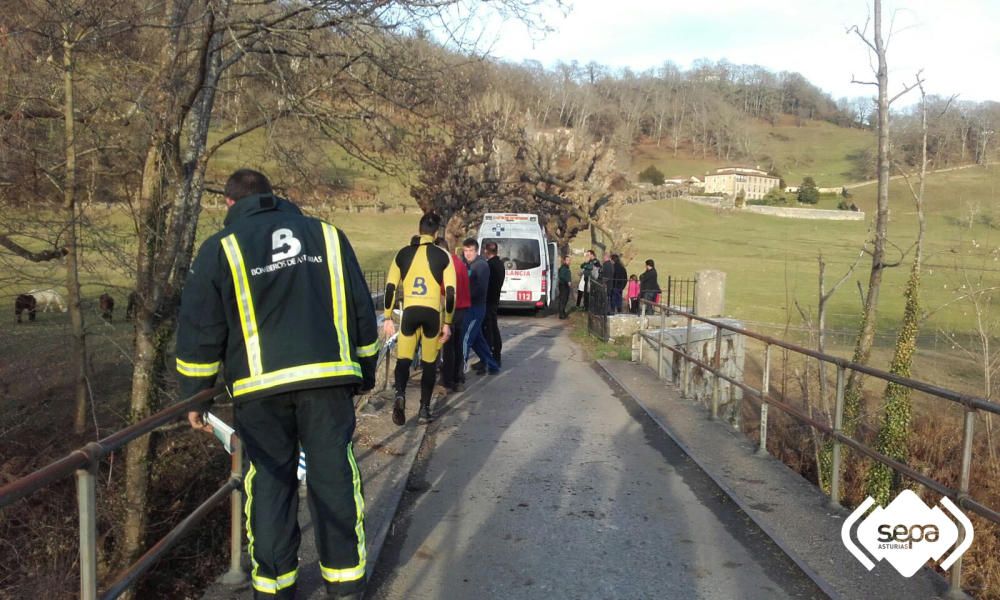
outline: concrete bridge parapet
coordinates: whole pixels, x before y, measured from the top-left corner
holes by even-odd
[[[687,354],[704,363],[711,364],[715,357],[716,327],[702,323],[692,323],[689,337],[685,319],[674,317],[666,319],[666,327],[662,328],[663,351],[659,353],[659,341],[661,337],[660,316],[646,317],[648,327],[634,333],[632,339],[632,360],[663,373],[664,380],[683,386],[687,381],[687,389],[682,391],[686,397],[710,406],[714,382],[711,374],[695,364],[668,350],[668,348],[685,349]],[[723,329],[721,338],[720,355],[721,370],[726,376],[740,382],[744,380],[745,340],[742,336]],[[720,381],[720,416],[734,423],[739,420],[738,408],[743,397],[743,390],[724,381]],[[741,328],[742,322],[734,319],[722,318],[719,322]],[[661,359],[663,364],[657,365]]]

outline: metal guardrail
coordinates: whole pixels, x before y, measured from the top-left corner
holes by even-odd
[[[387,272],[383,270],[379,270],[375,271],[364,271],[363,274],[369,289],[369,292],[374,296],[384,292],[386,283]]]
[[[604,282],[588,278],[585,282],[585,293],[587,300],[588,322],[588,329],[591,334],[606,342],[610,337],[606,316],[613,313],[610,309],[610,297],[608,287]],[[658,306],[662,305],[673,307],[674,311],[685,309],[693,311],[696,293],[697,279],[684,279],[668,275],[666,281],[666,287],[661,286],[658,302],[642,301],[648,304]],[[627,303],[623,303],[623,309],[621,314],[629,314]]]
[[[96,495],[96,476],[98,465],[103,458],[134,440],[203,406],[206,402],[222,393],[225,387],[217,386],[167,408],[103,439],[87,444],[45,467],[0,488],[0,508],[5,507],[75,473],[77,486],[77,499],[79,518],[80,600],[96,600],[98,596],[97,568]],[[116,598],[135,583],[151,566],[229,495],[231,502],[230,571],[223,577],[226,583],[239,583],[247,579],[241,568],[241,518],[242,448],[235,433],[231,439],[233,447],[230,477],[221,487],[116,578],[100,596],[101,600]]]
[[[684,279],[668,275],[666,287],[663,291],[659,303],[680,308],[685,308],[690,311],[694,311],[697,283],[696,279]]]
[[[845,445],[942,495],[953,499],[959,506],[1000,525],[1000,513],[975,500],[969,495],[975,423],[978,410],[1000,415],[1000,405],[979,397],[954,391],[925,382],[897,375],[714,320],[674,309],[668,306],[642,300],[641,313],[645,318],[648,307],[659,309],[661,317],[659,333],[655,335],[640,330],[640,335],[657,348],[658,377],[663,377],[663,355],[664,348],[681,358],[681,395],[690,398],[692,385],[688,364],[697,366],[712,376],[710,419],[717,419],[722,381],[739,388],[745,393],[760,400],[760,430],[758,454],[766,454],[768,407],[773,406],[832,438],[833,442],[830,505],[840,506],[841,472],[841,446]],[[848,369],[962,405],[965,410],[963,425],[962,459],[958,490],[948,487],[842,433],[846,376]],[[836,395],[833,426],[816,420],[793,406],[770,397],[771,346],[786,349],[836,366]],[[723,330],[764,342],[762,385],[760,391],[723,373],[721,369],[722,334]],[[693,321],[715,326],[714,353],[710,364],[689,354]],[[686,333],[683,349],[665,344],[663,337],[667,316],[672,314],[686,319]],[[951,568],[950,587],[953,592],[961,592],[962,562],[960,557]],[[737,405],[736,414],[740,413],[742,405]]]

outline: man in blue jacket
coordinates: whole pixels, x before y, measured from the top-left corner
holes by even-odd
[[[471,304],[465,315],[464,356],[468,358],[470,349],[476,353],[482,364],[486,366],[486,372],[492,375],[499,372],[500,367],[493,358],[491,349],[483,334],[483,323],[485,316],[490,277],[490,270],[485,260],[479,254],[479,245],[476,239],[468,238],[463,243],[463,255],[468,266]]]

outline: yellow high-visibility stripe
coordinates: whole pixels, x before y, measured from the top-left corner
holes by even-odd
[[[221,362],[217,361],[212,363],[195,363],[184,361],[178,357],[176,360],[176,368],[179,373],[185,376],[192,377],[207,377],[217,374],[219,370]]]
[[[252,566],[252,580],[257,579],[258,564],[254,556],[254,537],[252,528],[251,509],[253,500],[252,483],[256,473],[255,465],[251,462],[250,467],[244,481],[244,485],[246,496],[246,500],[244,510],[248,543],[248,554],[251,560]]]
[[[331,378],[346,375],[362,376],[360,365],[356,362],[340,361],[300,365],[237,380],[233,385],[233,392],[234,397],[290,383],[313,379]]]
[[[298,572],[297,568],[287,573],[280,575],[275,579],[264,577],[258,574],[259,565],[254,555],[255,540],[252,528],[251,511],[253,500],[252,482],[256,474],[255,464],[251,463],[244,482],[245,491],[247,497],[244,508],[248,545],[248,554],[251,560],[253,568],[251,574],[252,585],[256,590],[264,593],[275,594],[279,591],[295,584]]]
[[[365,566],[363,563],[358,566],[346,569],[331,569],[326,567],[321,564],[321,572],[324,579],[331,583],[355,581],[362,578],[365,573]]]
[[[325,580],[332,582],[348,582],[360,579],[365,576],[366,560],[366,544],[364,528],[364,512],[365,506],[362,492],[360,471],[357,465],[353,452],[353,441],[347,445],[347,453],[353,476],[353,486],[356,511],[356,519],[355,532],[358,539],[357,550],[360,562],[356,566],[343,569],[334,569],[326,567],[321,564],[321,573]]]
[[[329,224],[322,223],[331,288],[333,316],[338,342],[339,360],[345,360],[349,357],[350,347],[346,316],[346,295],[343,277],[343,267],[339,252],[339,234],[336,228]]]
[[[368,357],[376,355],[378,353],[380,345],[379,340],[373,343],[365,346],[358,347],[356,350],[359,357]]]
[[[296,567],[296,569],[280,576],[275,579],[268,578],[257,575],[253,575],[252,580],[253,587],[258,591],[265,593],[274,594],[283,589],[290,587],[296,583],[298,571]]]
[[[256,317],[245,265],[235,234],[231,234],[222,239],[222,244],[228,260],[236,290],[237,302],[247,355],[249,369],[251,376],[259,375],[263,372],[259,334],[256,322]]]

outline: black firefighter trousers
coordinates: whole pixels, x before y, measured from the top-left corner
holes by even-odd
[[[297,577],[300,533],[297,517],[299,496],[296,472],[300,444],[306,455],[307,475],[307,497],[319,554],[321,573],[329,589],[344,594],[363,587],[366,562],[364,523],[364,504],[360,472],[353,454],[352,442],[355,420],[351,386],[336,386],[283,393],[238,404],[235,413],[236,430],[243,442],[250,464],[245,480],[248,549],[253,567],[251,578],[256,598],[294,598]]]

